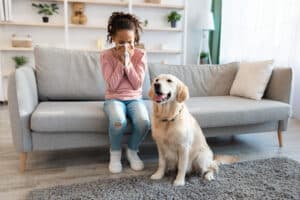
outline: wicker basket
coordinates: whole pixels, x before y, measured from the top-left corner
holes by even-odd
[[[160,4],[161,2],[161,0],[145,0],[146,3],[151,3]]]
[[[12,47],[21,48],[31,48],[32,46],[32,39],[30,35],[28,35],[25,37],[19,37],[14,34],[11,39]]]

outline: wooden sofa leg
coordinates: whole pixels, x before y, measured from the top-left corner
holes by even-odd
[[[19,169],[20,173],[23,173],[25,171],[27,158],[27,152],[21,152],[19,156]]]
[[[280,130],[279,129],[277,133],[278,139],[279,147],[282,147],[283,143],[282,145],[283,142],[282,141],[282,131]]]

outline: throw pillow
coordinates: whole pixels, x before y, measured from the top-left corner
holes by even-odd
[[[273,62],[271,59],[270,61],[250,62],[242,62],[240,63],[240,67],[236,75],[235,79],[233,83],[230,91],[230,95],[235,96],[239,96],[257,100],[259,100],[262,98],[270,78],[273,70]]]

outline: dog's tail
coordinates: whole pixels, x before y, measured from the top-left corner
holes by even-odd
[[[208,174],[215,172],[217,173],[219,170],[219,166],[223,164],[229,164],[234,163],[239,161],[239,158],[237,156],[223,155],[214,155],[214,158],[212,162],[208,168],[208,170],[203,174],[204,178],[208,179],[209,181],[211,178]]]
[[[218,165],[225,164],[230,164],[235,163],[239,161],[239,158],[237,156],[225,155],[214,155],[214,160]]]

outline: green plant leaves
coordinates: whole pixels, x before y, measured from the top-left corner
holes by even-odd
[[[57,4],[54,3],[48,4],[47,3],[41,4],[42,3],[38,4],[32,3],[32,6],[38,9],[39,9],[38,14],[42,14],[46,16],[50,16],[54,14],[54,13],[59,14],[58,9],[59,11],[59,6],[58,8]]]
[[[27,57],[23,56],[14,56],[12,59],[14,60],[16,67],[17,68],[24,65],[28,63],[28,61]]]
[[[180,14],[177,12],[176,11],[172,11],[168,16],[168,22],[175,21],[179,21],[181,18],[181,14]]]

